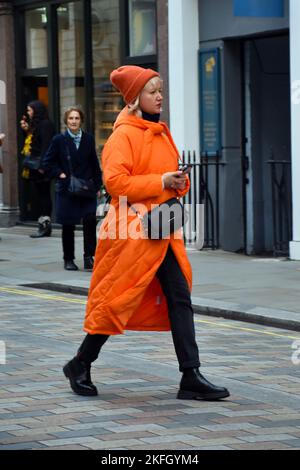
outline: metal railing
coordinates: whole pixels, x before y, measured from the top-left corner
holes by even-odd
[[[216,154],[213,158],[206,153],[198,157],[195,151],[189,152],[183,152],[182,157],[183,162],[193,166],[190,176],[191,188],[190,192],[184,197],[184,203],[189,205],[190,209],[190,219],[185,228],[184,234],[186,243],[192,243],[199,244],[199,240],[203,238],[203,248],[210,248],[214,250],[220,247],[220,214],[219,210],[220,206],[219,200],[220,188],[220,167],[226,163],[220,162],[220,155]]]
[[[273,152],[271,149],[271,159],[266,162],[270,165],[271,177],[272,207],[272,220],[273,242],[273,256],[289,256],[289,243],[292,238],[292,212],[291,189],[291,161],[287,160],[275,160]]]

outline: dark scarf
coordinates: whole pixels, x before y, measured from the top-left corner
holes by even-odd
[[[142,112],[142,118],[145,120],[153,122],[158,123],[160,119],[160,114],[150,114],[143,111]]]

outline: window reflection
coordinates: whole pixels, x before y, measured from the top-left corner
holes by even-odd
[[[93,53],[94,102],[95,118],[95,138],[98,151],[100,152],[104,144],[112,131],[113,124],[119,112],[122,108],[123,104],[120,94],[116,92],[111,85],[109,77],[112,70],[120,65],[119,44],[120,39],[119,34],[119,0],[92,0],[92,31]]]
[[[156,4],[155,0],[129,0],[129,33],[130,45],[129,56],[140,56],[156,54]]]
[[[63,116],[65,109],[72,105],[81,105],[83,109],[85,108],[84,79],[84,68],[85,64],[84,51],[84,34],[83,11],[82,2],[72,2],[63,4],[57,8],[58,28],[59,73],[60,94],[61,129],[64,129]]]
[[[26,43],[26,67],[31,69],[34,68],[48,67],[47,52],[47,16],[45,7],[41,7],[33,10],[29,10],[25,12],[25,21]]]

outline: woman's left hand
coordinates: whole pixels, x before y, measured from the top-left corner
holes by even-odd
[[[180,189],[181,190],[185,189],[186,185],[186,177],[183,173],[182,171],[177,171],[175,172],[168,172],[163,174],[162,177],[163,184],[164,188]]]
[[[173,181],[170,186],[172,189],[179,190],[184,190],[186,186],[187,180],[186,176],[182,174],[178,176]]]

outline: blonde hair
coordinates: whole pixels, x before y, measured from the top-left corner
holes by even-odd
[[[135,115],[139,113],[140,110],[141,112],[139,105],[140,97],[140,93],[135,100],[127,105],[128,107],[128,114],[133,115]]]

